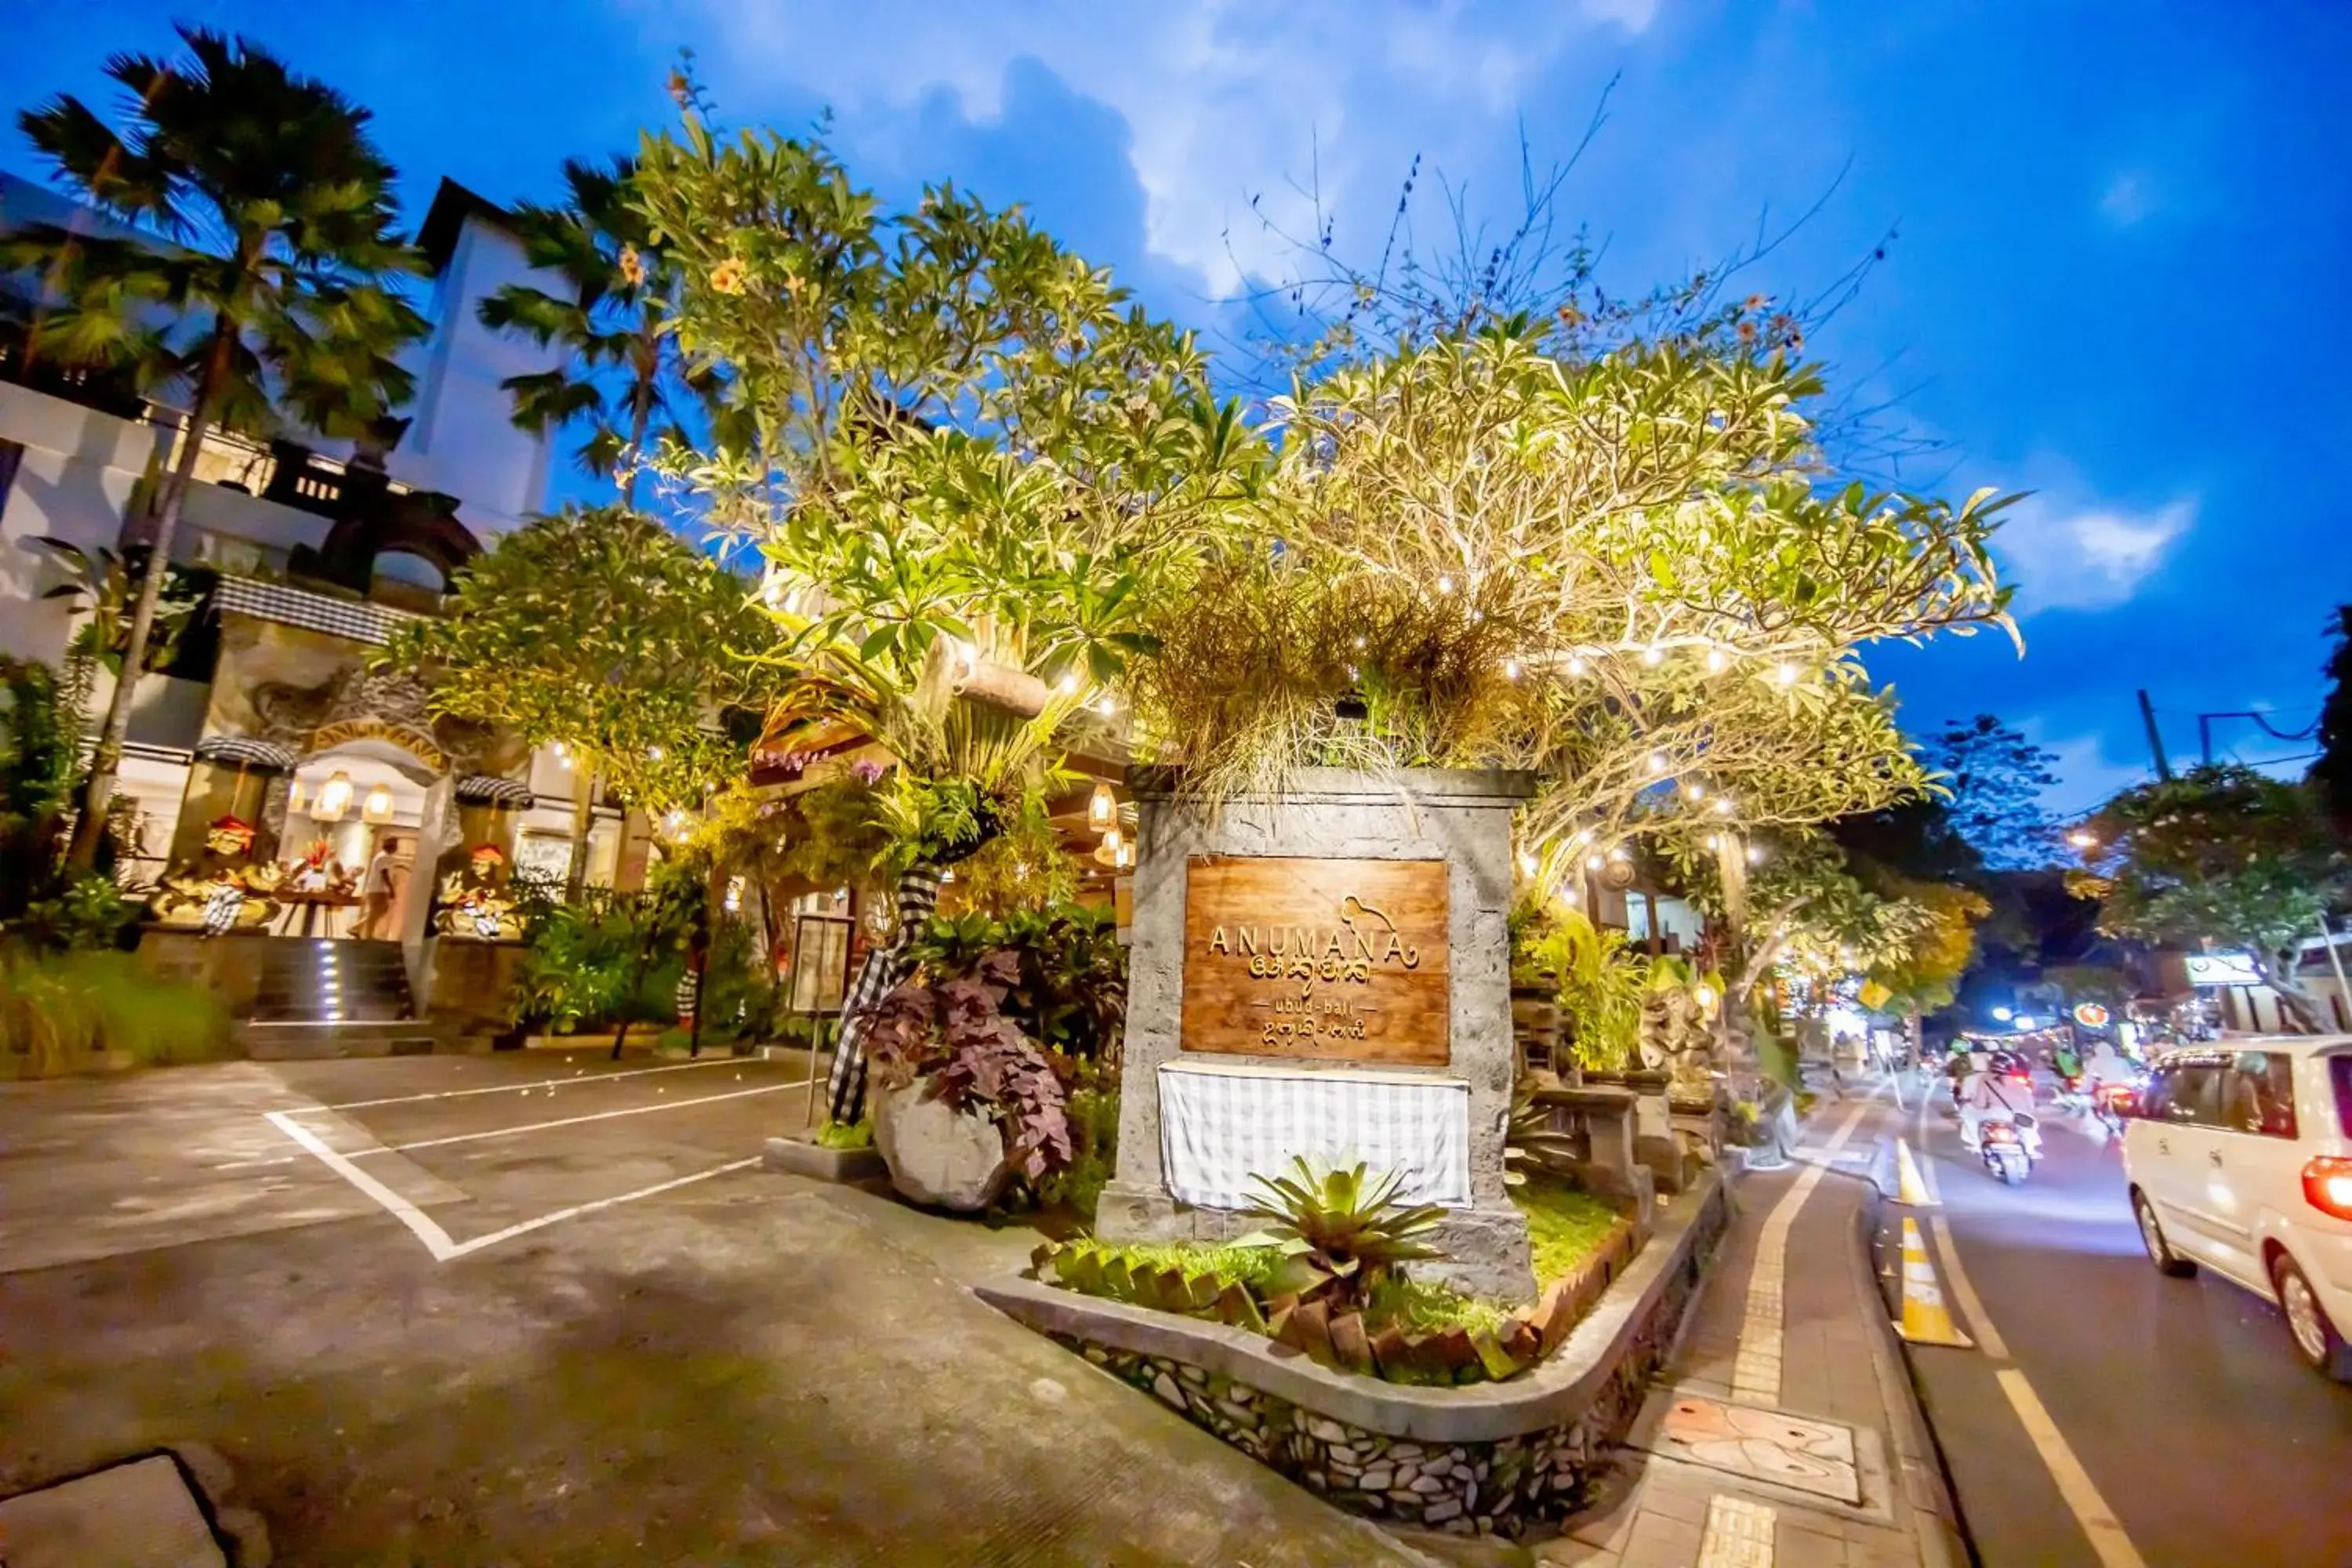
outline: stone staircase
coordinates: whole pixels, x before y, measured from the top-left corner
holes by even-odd
[[[250,1018],[239,1026],[236,1035],[249,1056],[261,1059],[423,1053],[436,1049],[436,1030],[415,1017],[403,950],[397,942],[304,938],[273,940],[263,947],[259,981]]]

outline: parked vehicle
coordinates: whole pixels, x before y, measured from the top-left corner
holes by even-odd
[[[2280,1304],[2297,1353],[2315,1369],[2352,1381],[2352,1359],[2339,1325],[2352,1324],[2352,1036],[2274,1037],[2169,1052],[2158,1060],[2125,1132],[2124,1153],[2132,1205],[2149,1258],[2166,1275],[2187,1276],[2200,1265]]]

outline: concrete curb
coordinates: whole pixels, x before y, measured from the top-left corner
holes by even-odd
[[[1874,1178],[1855,1211],[1854,1241],[1849,1257],[1858,1297],[1869,1303],[1873,1365],[1880,1389],[1898,1485],[1912,1512],[1913,1529],[1921,1562],[1928,1568],[1964,1568],[1977,1561],[1959,1515],[1950,1482],[1892,1323],[1871,1260],[1885,1193]]]

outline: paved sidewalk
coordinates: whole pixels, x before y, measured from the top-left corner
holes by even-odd
[[[1665,1383],[1646,1406],[1601,1504],[1533,1555],[1546,1568],[1943,1568],[1965,1561],[1948,1521],[1949,1507],[1864,1246],[1881,1127],[1890,1139],[1900,1129],[1893,1102],[1859,1085],[1849,1100],[1820,1106],[1787,1169],[1748,1173],[1735,1188],[1738,1211]]]

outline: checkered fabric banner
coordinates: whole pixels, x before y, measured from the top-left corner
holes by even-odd
[[[373,603],[348,601],[282,584],[226,576],[221,579],[213,600],[216,608],[280,624],[300,627],[373,645],[383,645],[398,626],[419,617],[412,613]]]
[[[1318,1167],[1365,1164],[1372,1174],[1399,1173],[1402,1203],[1470,1207],[1468,1084],[1464,1080],[1402,1074],[1289,1070],[1237,1065],[1176,1062],[1162,1064],[1158,1072],[1165,1179],[1171,1194],[1189,1205],[1231,1210],[1252,1206],[1255,1176],[1286,1174],[1295,1156]]]
[[[843,1020],[836,1052],[828,1078],[829,1115],[834,1121],[847,1126],[864,1117],[867,1068],[863,1042],[870,1028],[873,1011],[907,976],[913,964],[908,952],[917,927],[935,911],[940,882],[940,868],[920,864],[902,875],[897,889],[898,930],[890,945],[868,951],[844,1002]]]

